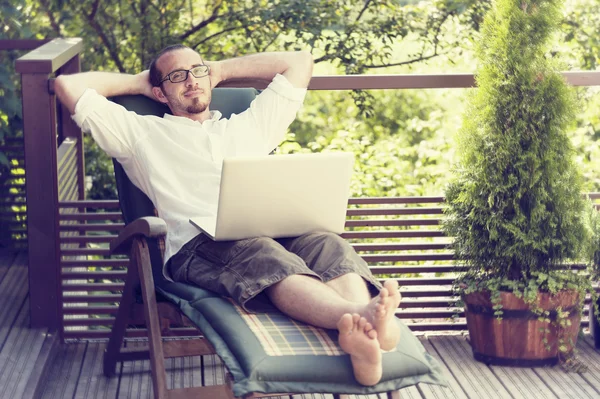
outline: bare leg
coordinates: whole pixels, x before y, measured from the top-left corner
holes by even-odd
[[[355,273],[349,273],[330,280],[326,284],[338,293],[342,297],[349,301],[359,303],[368,304],[372,298],[366,283],[360,275]]]
[[[351,302],[343,298],[333,289],[315,278],[303,275],[293,275],[270,287],[265,291],[273,303],[282,312],[296,319],[318,327],[333,329],[337,329],[337,323],[345,313],[356,313],[361,314],[365,313],[367,305]]]
[[[358,314],[344,314],[338,323],[339,337],[339,341],[341,348],[350,355],[355,377],[358,382],[363,385],[370,386],[377,384],[380,380],[382,376],[382,364],[381,353],[377,339],[377,333],[366,319]]]
[[[296,319],[318,327],[333,329],[337,327],[338,322],[345,313],[358,314],[364,317],[373,325],[376,330],[381,349],[390,350],[395,347],[399,339],[399,328],[395,321],[394,313],[400,302],[400,296],[397,282],[393,280],[387,281],[378,296],[365,303],[352,302],[344,298],[332,288],[316,279],[303,275],[293,275],[268,288],[266,292],[275,306],[284,313]]]

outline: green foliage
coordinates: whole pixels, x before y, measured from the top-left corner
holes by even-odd
[[[22,118],[20,96],[20,82],[14,70],[14,60],[19,57],[19,52],[15,51],[0,51],[0,145],[5,138],[20,136],[22,129]],[[26,20],[20,8],[6,2],[0,2],[0,14],[4,20],[0,27],[0,40],[8,39],[25,38],[31,37],[31,33],[26,24],[23,24],[23,20]],[[8,158],[0,150],[0,174],[7,173],[10,167]]]
[[[376,118],[365,117],[346,93],[309,93],[306,103],[290,130],[294,132],[279,149],[280,153],[333,151],[338,150],[353,152],[356,156],[355,172],[351,190],[353,196],[391,196],[436,195],[449,176],[447,172],[452,158],[451,138],[453,131],[451,112],[447,112],[428,100],[432,97],[423,91],[373,91],[374,102],[370,105]]]
[[[501,318],[500,290],[512,292],[530,305],[541,321],[552,322],[561,330],[568,326],[567,314],[559,308],[554,321],[537,306],[540,291],[555,294],[565,290],[575,290],[578,294],[580,313],[587,291],[596,299],[589,277],[565,269],[567,261],[580,260],[588,247],[591,223],[586,224],[585,202],[581,196],[582,188],[581,174],[576,163],[574,150],[566,131],[574,124],[576,100],[574,91],[569,88],[559,72],[562,65],[549,55],[551,39],[559,24],[562,0],[498,0],[485,19],[477,51],[480,64],[477,74],[478,89],[472,94],[459,136],[458,153],[460,158],[455,170],[455,176],[446,191],[448,206],[444,228],[447,234],[455,238],[453,245],[458,257],[471,267],[457,279],[456,290],[462,294],[478,291],[490,292],[496,315]],[[558,335],[559,352],[566,352],[574,346]]]
[[[205,0],[190,2],[186,0],[134,0],[128,3],[87,0],[48,0],[33,2],[27,0],[22,11],[41,36],[83,37],[85,49],[82,58],[82,70],[118,70],[122,72],[137,72],[145,68],[156,51],[169,44],[181,42],[197,50],[207,59],[221,59],[259,51],[305,49],[311,50],[317,63],[327,63],[345,73],[361,73],[386,67],[410,65],[438,57],[456,55],[461,51],[461,45],[478,27],[482,12],[490,2],[469,0],[433,0],[425,2],[400,2],[393,0],[289,0],[285,1]],[[93,182],[89,197],[99,199],[115,190],[104,184],[111,176],[100,176],[111,168],[106,159],[93,160],[87,156],[86,175],[92,176]],[[381,109],[370,93],[356,91],[346,98],[353,99],[356,112],[376,117],[375,109]],[[304,144],[316,139],[319,131],[314,129],[310,134],[297,133]],[[397,50],[406,40],[410,50],[397,57]],[[99,153],[98,149],[90,148],[91,153]],[[337,130],[345,130],[342,122]],[[337,118],[346,117],[343,111]],[[377,125],[375,117],[370,125]]]
[[[596,70],[600,62],[600,37],[597,33],[600,22],[600,3],[596,0],[567,0],[566,17],[563,22],[563,30],[565,34],[565,41],[573,43],[571,57],[585,70]]]
[[[86,164],[86,187],[87,197],[91,199],[118,199],[114,176],[114,169],[112,159],[103,151],[97,146],[90,135],[84,135],[84,157]]]
[[[417,1],[379,0],[240,1],[203,0],[191,2],[184,0],[133,0],[128,3],[66,0],[20,1],[9,0],[0,4],[4,37],[49,37],[83,37],[85,49],[82,58],[82,70],[117,70],[125,72],[137,72],[146,67],[153,52],[167,44],[182,42],[196,49],[208,59],[218,59],[266,50],[311,49],[319,66],[327,64],[331,73],[394,73],[423,72],[424,65],[430,65],[429,73],[468,72],[472,66],[469,62],[471,42],[480,29],[484,14],[492,3],[488,0],[439,0]],[[455,129],[455,103],[436,106],[437,92],[400,90],[388,92],[311,92],[299,121],[292,126],[296,141],[305,148],[309,143],[320,143],[313,149],[326,148],[333,139],[365,142],[367,151],[378,151],[370,156],[358,154],[360,161],[356,171],[367,174],[356,187],[356,195],[438,195],[449,177],[447,172],[453,153],[449,140]],[[589,15],[577,4],[584,3],[597,8],[592,0],[571,0],[564,26],[579,34],[569,36],[572,46],[567,51],[583,65],[590,65],[583,56],[593,53],[597,14]],[[596,126],[600,107],[591,107],[580,123],[574,138],[588,191],[600,189],[600,181],[594,163],[598,153]],[[114,194],[110,161],[92,144],[86,143],[86,174],[92,182],[89,198],[111,198]],[[16,96],[6,104],[0,98],[0,117],[21,108]],[[4,134],[17,134],[20,120],[15,120]],[[12,66],[14,57],[0,61],[0,69]],[[590,93],[585,103],[599,102]],[[18,85],[18,78],[11,70],[14,84]],[[7,82],[0,70],[0,82]]]
[[[574,162],[574,151],[565,130],[573,124],[575,97],[559,73],[558,63],[547,56],[551,35],[560,20],[560,0],[499,0],[486,18],[477,54],[481,63],[477,76],[478,88],[471,98],[459,139],[460,161],[456,169],[456,177],[446,191],[449,207],[445,230],[456,239],[454,245],[458,257],[473,267],[468,272],[482,278],[494,276],[512,280],[530,280],[534,273],[552,273],[565,261],[579,256],[586,235],[581,219],[583,207],[580,173]]]
[[[30,4],[37,12],[39,22],[59,36],[83,36],[87,47],[83,59],[84,69],[103,67],[126,72],[139,71],[145,67],[154,53],[166,45],[183,42],[210,59],[219,59],[258,51],[292,49],[311,49],[318,62],[329,61],[342,66],[349,72],[358,72],[387,65],[393,54],[393,46],[403,40],[409,33],[419,35],[422,48],[403,63],[409,63],[436,56],[457,46],[464,38],[452,34],[451,41],[443,37],[445,28],[452,18],[460,18],[465,26],[475,26],[478,12],[488,2],[436,0],[422,3],[403,5],[391,0],[289,0],[285,1],[207,0],[191,2],[187,0],[135,0],[128,3],[85,0],[47,0]],[[464,29],[463,34],[470,35],[470,29]]]

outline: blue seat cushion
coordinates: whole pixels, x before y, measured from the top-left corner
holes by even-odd
[[[279,312],[259,313],[248,313],[228,299],[220,297],[201,288],[181,283],[168,283],[158,289],[164,296],[178,304],[184,314],[199,327],[214,347],[233,377],[233,392],[235,396],[242,396],[251,392],[272,393],[288,392],[293,393],[332,393],[365,394],[391,391],[419,383],[428,383],[446,385],[439,364],[425,350],[419,341],[404,324],[397,320],[401,330],[401,339],[396,349],[383,353],[383,378],[376,386],[368,387],[358,384],[354,378],[349,355],[345,354],[337,344],[337,331],[316,328],[293,320]]]

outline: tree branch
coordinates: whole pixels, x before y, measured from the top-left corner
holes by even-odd
[[[60,28],[60,26],[57,22],[55,17],[52,11],[51,10],[47,0],[41,0],[40,3],[42,5],[45,12],[49,19],[51,26],[54,31],[58,36],[62,36]]]
[[[179,36],[179,40],[182,41],[191,35],[195,33],[209,24],[221,16],[218,12],[222,5],[222,1],[219,1],[213,10],[211,16],[207,19],[194,26]]]
[[[90,25],[96,32],[100,38],[120,72],[126,72],[124,67],[115,48],[111,45],[110,41],[100,25],[95,19],[95,16],[98,10],[100,0],[96,0],[90,14],[83,13],[88,21]]]
[[[88,20],[92,20],[94,19],[99,7],[100,0],[95,0],[94,4],[93,4],[91,13],[88,16]]]
[[[280,35],[280,33],[277,33],[267,45],[262,48],[260,52],[266,52],[267,50],[275,41]]]
[[[370,69],[390,67],[397,66],[406,65],[422,61],[424,61],[443,55],[447,54],[451,51],[441,52],[443,53],[437,53],[437,49],[435,53],[428,56],[421,56],[417,58],[410,60],[400,62],[396,63],[385,64],[371,65],[364,65],[365,67]]]
[[[366,11],[369,5],[372,1],[373,0],[367,0],[364,5],[360,12],[355,20],[355,22],[357,22],[361,19],[363,15]]]

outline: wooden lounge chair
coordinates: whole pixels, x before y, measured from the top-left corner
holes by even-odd
[[[119,163],[115,161],[115,172],[123,217],[127,226],[110,246],[113,253],[129,254],[131,260],[122,299],[104,359],[104,373],[108,376],[113,375],[117,361],[150,359],[155,398],[202,398],[211,399],[241,397],[256,397],[276,393],[331,393],[335,395],[388,392],[388,398],[398,397],[397,389],[422,382],[444,384],[439,365],[402,323],[402,338],[397,348],[383,355],[384,374],[380,383],[372,387],[361,386],[354,379],[349,357],[337,345],[336,332],[312,327],[292,320],[277,312],[265,314],[248,314],[229,300],[197,287],[185,284],[170,282],[163,277],[161,242],[166,232],[166,223],[154,216],[154,207],[148,198],[130,182]],[[215,352],[221,357],[232,377],[227,385],[199,387],[171,390],[167,389],[164,358],[182,356],[210,354]],[[246,110],[257,93],[254,89],[214,89],[211,109],[221,111],[224,117]],[[169,109],[143,96],[123,96],[112,100],[140,114],[163,115]],[[139,322],[142,312],[148,333],[149,349],[131,349],[122,347],[126,326]],[[192,324],[201,330],[204,338],[191,340],[163,341],[162,332],[168,323],[169,319],[185,325]],[[142,304],[136,300],[136,287],[141,287]],[[157,293],[170,302],[157,302]]]

